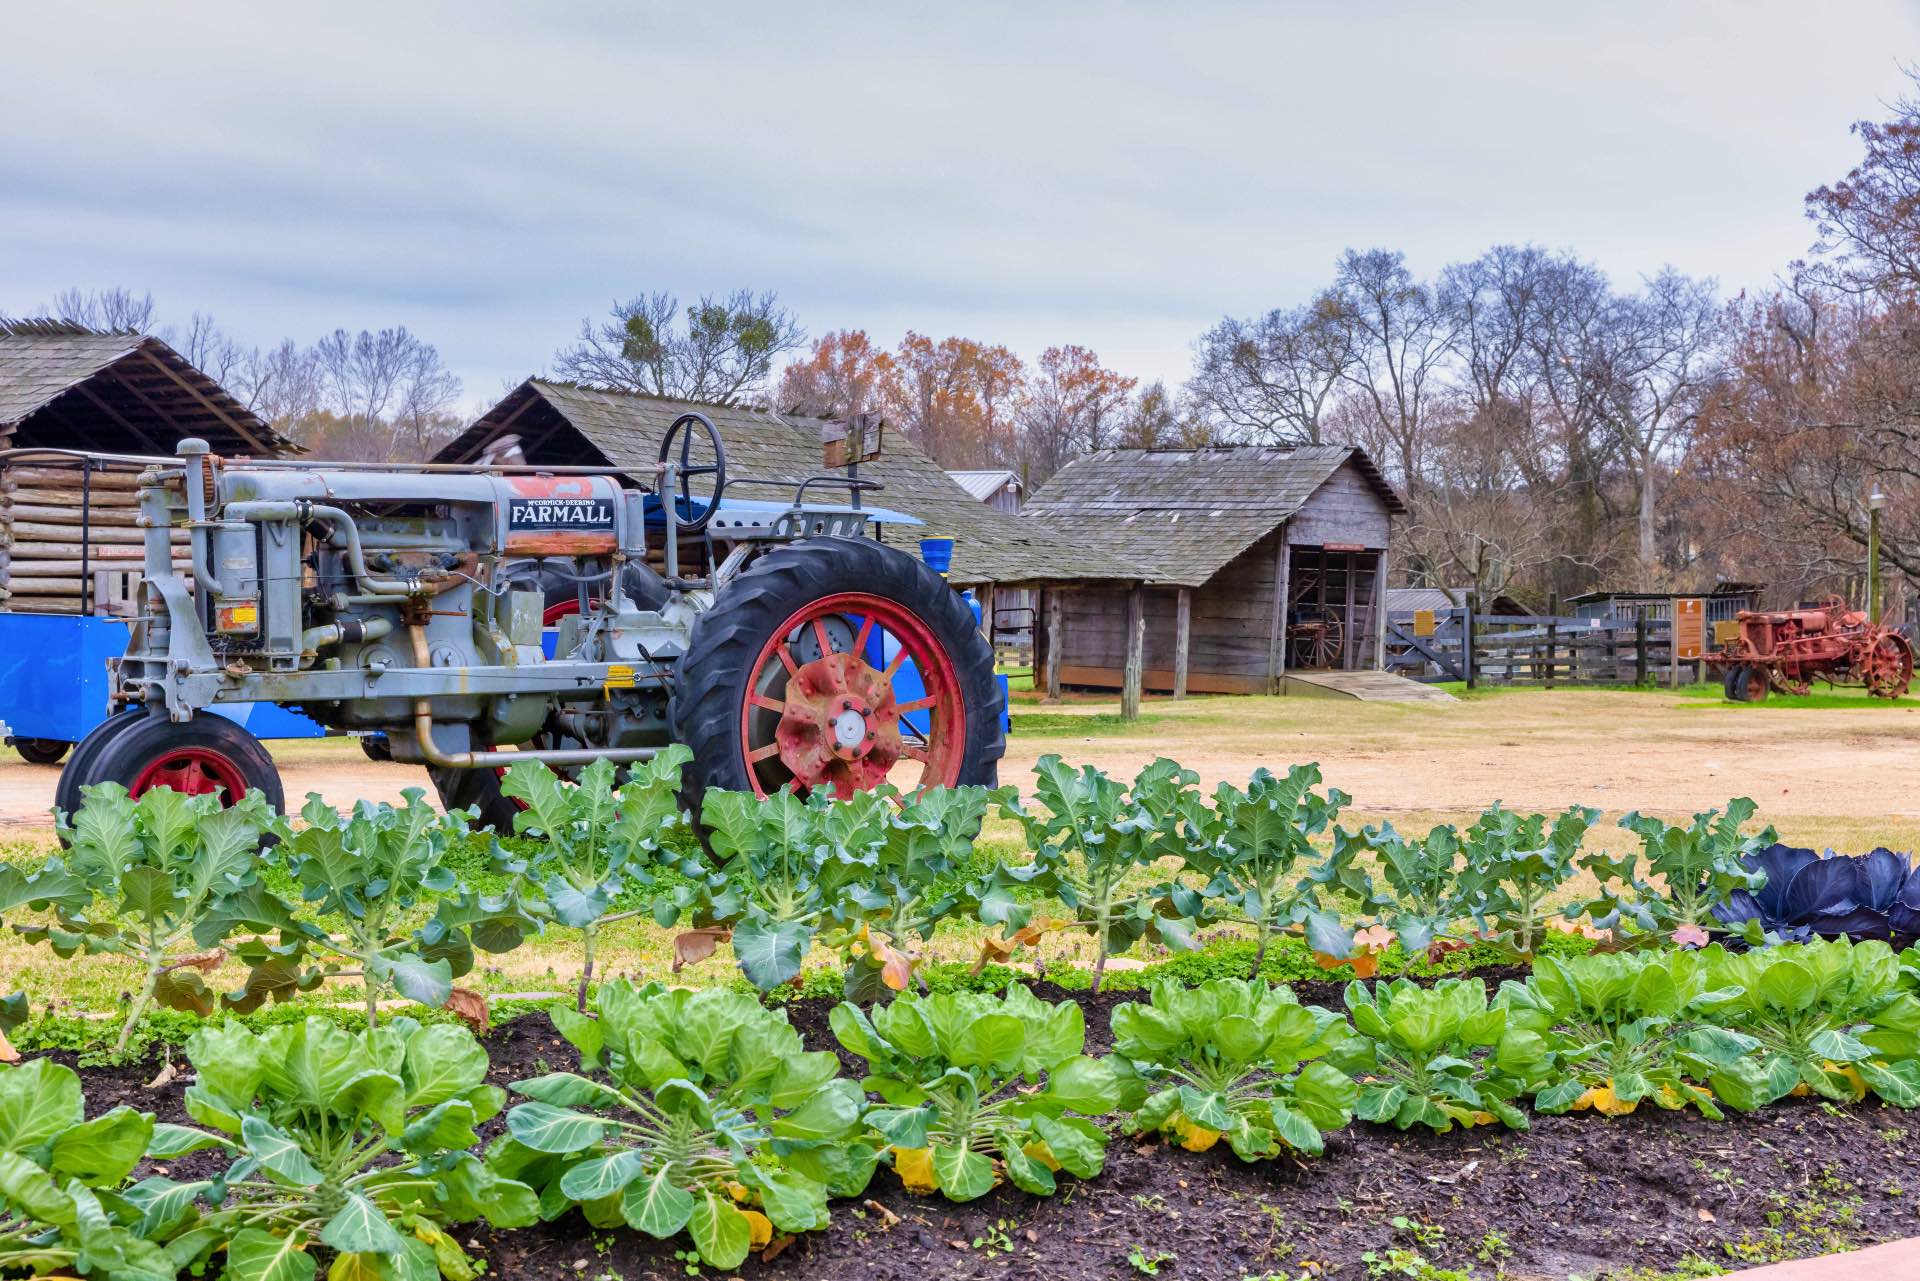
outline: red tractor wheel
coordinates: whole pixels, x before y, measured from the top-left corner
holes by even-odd
[[[1738,702],[1760,702],[1765,700],[1770,690],[1769,674],[1764,667],[1749,665],[1735,665],[1728,668],[1723,679],[1723,689],[1728,700]]]
[[[1860,665],[1862,681],[1871,696],[1891,699],[1902,698],[1908,692],[1913,672],[1913,654],[1909,642],[1897,632],[1887,631],[1880,634],[1861,654]]]
[[[690,794],[714,787],[768,794],[786,788],[803,794],[821,788],[840,798],[890,782],[904,789],[993,783],[1005,742],[993,654],[965,604],[943,579],[903,552],[865,539],[819,537],[770,551],[734,580],[695,624],[668,711],[675,736],[695,754],[686,776]],[[910,665],[919,690],[903,698],[896,691],[896,678]]]
[[[178,724],[163,716],[137,712],[115,716],[96,728],[80,746],[63,772],[56,803],[69,812],[80,803],[79,788],[105,782],[118,782],[136,797],[151,788],[166,787],[185,794],[220,793],[229,804],[253,790],[261,791],[276,812],[284,811],[284,795],[276,767],[260,741],[234,721],[209,713]]]

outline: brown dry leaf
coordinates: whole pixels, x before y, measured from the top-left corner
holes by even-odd
[[[204,973],[210,973],[219,967],[226,959],[225,949],[215,948],[209,951],[193,954],[167,963],[170,969],[192,968]]]
[[[484,994],[472,990],[455,987],[447,999],[447,1008],[471,1028],[476,1035],[482,1035],[488,1030],[490,1023],[490,1013],[487,999]]]
[[[886,986],[895,991],[904,991],[910,983],[916,962],[913,957],[882,940],[872,940],[874,958],[882,962],[882,979]]]
[[[0,1032],[0,1062],[12,1063],[19,1062],[22,1056],[18,1050],[12,1045],[3,1032]]]
[[[730,941],[731,931],[729,927],[702,927],[682,932],[674,937],[672,971],[676,973],[686,965],[702,961],[713,955],[721,941]]]
[[[178,1074],[173,1062],[169,1059],[154,1078],[143,1087],[150,1090],[155,1090],[165,1087],[174,1081]]]
[[[1703,1207],[1696,1210],[1697,1219],[1704,1223],[1709,1223],[1716,1222],[1716,1216],[1708,1209]]]
[[[866,1199],[863,1203],[865,1208],[879,1217],[887,1228],[901,1222],[901,1217],[883,1204],[873,1199]]]
[[[793,1234],[782,1234],[771,1241],[759,1255],[761,1263],[770,1263],[797,1241]]]

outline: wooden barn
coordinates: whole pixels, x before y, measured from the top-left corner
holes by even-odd
[[[1088,584],[1045,592],[1038,663],[1049,684],[1125,689],[1131,630],[1139,633],[1140,684],[1148,690],[1238,693],[1279,692],[1287,672],[1375,670],[1381,663],[1384,588],[1393,519],[1407,511],[1404,501],[1362,449],[1330,446],[1272,447],[1241,446],[1180,450],[1104,449],[1071,462],[1029,499],[1021,518],[1043,521],[1078,547],[1096,548],[1142,567],[1143,581],[1134,589]]]
[[[205,438],[217,454],[263,457],[289,451],[290,444],[159,338],[136,333],[105,333],[54,320],[0,321],[0,449],[33,448],[169,456],[180,439]],[[140,572],[143,534],[135,525],[137,464],[86,464],[51,455],[0,461],[0,610],[52,614],[121,613]]]

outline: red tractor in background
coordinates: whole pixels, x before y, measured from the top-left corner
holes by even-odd
[[[1761,701],[1772,691],[1805,696],[1815,678],[1833,685],[1863,685],[1870,695],[1894,700],[1908,693],[1914,666],[1912,645],[1898,629],[1872,620],[1865,611],[1853,609],[1844,599],[1834,595],[1817,607],[1783,611],[1742,611],[1737,614],[1738,638],[1704,659],[1721,677],[1727,699],[1734,701]]]

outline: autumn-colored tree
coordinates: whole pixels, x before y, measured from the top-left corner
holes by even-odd
[[[888,422],[902,429],[943,468],[971,468],[1000,462],[1005,451],[1009,405],[1021,385],[1023,366],[1010,349],[954,336],[937,341],[910,330],[894,354],[897,376],[889,384],[885,405]]]
[[[1207,419],[1170,392],[1163,381],[1157,380],[1143,387],[1128,406],[1121,423],[1116,444],[1125,448],[1156,449],[1193,449],[1216,443],[1216,434]]]
[[[897,397],[897,363],[891,354],[873,345],[865,330],[838,330],[816,339],[807,357],[783,370],[775,405],[784,411],[838,420],[880,409]]]
[[[1038,358],[1034,375],[1029,379],[1017,411],[1019,434],[1019,468],[1030,487],[1038,487],[1076,453],[1113,446],[1118,440],[1136,380],[1103,367],[1095,352],[1078,345],[1048,347]]]

